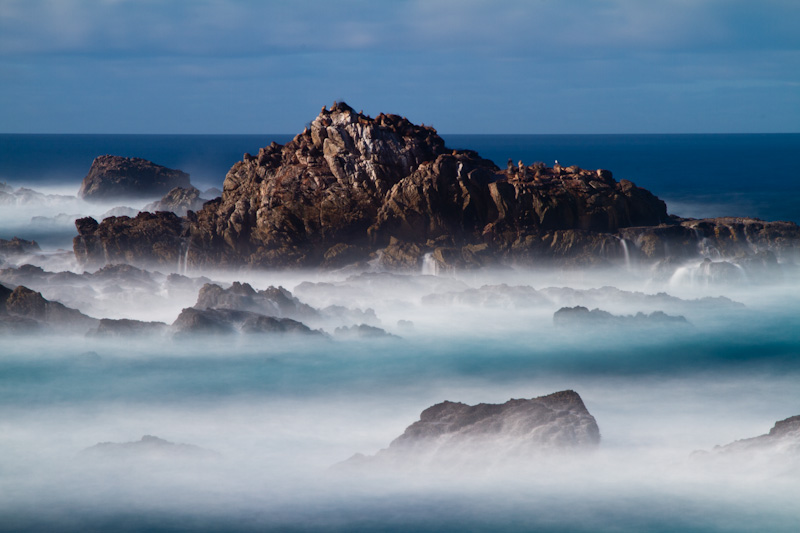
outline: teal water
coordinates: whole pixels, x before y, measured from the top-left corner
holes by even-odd
[[[348,273],[204,273],[213,279],[249,281],[258,289],[281,283],[312,306],[374,307],[383,327],[403,338],[370,340],[231,338],[100,340],[79,335],[0,338],[0,531],[604,531],[795,532],[800,519],[795,499],[800,489],[800,459],[788,452],[729,462],[697,462],[691,452],[766,433],[774,422],[800,413],[800,322],[797,268],[786,264],[783,279],[743,279],[734,285],[656,281],[648,271],[570,272],[503,271],[438,278],[348,278]],[[448,146],[473,149],[504,167],[507,158],[611,169],[617,179],[630,179],[668,200],[672,212],[689,216],[749,214],[769,219],[800,220],[796,201],[800,184],[793,160],[800,151],[799,135],[643,135],[517,136],[445,135]],[[387,446],[429,406],[445,400],[493,404],[565,389],[578,390],[601,429],[602,447],[592,456],[536,460],[498,472],[379,472],[359,478],[338,475],[329,468],[357,452],[372,454]],[[220,186],[226,170],[246,152],[290,136],[0,136],[0,178],[17,186],[76,189],[94,157],[105,153],[142,157],[190,172],[198,186]],[[678,303],[670,313],[686,316],[689,327],[557,329],[553,323],[554,303],[516,307],[500,296],[493,305],[424,305],[424,295],[500,283],[544,287],[598,288],[607,285],[653,294],[664,292],[686,299],[723,295],[743,304],[717,307]],[[69,305],[130,318],[171,321],[188,301],[140,290],[69,285],[49,288]],[[99,442],[132,442],[148,434],[218,452],[219,459],[195,464],[95,464],[80,460],[80,451]],[[52,216],[57,208],[47,204],[2,212],[0,238],[18,235],[68,249],[74,230],[71,220],[34,223],[32,215]],[[618,315],[651,310],[611,299],[597,303]],[[84,206],[55,202],[67,214]],[[398,319],[414,322],[408,330],[399,328]]]

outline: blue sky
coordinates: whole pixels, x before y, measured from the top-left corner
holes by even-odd
[[[295,133],[314,117],[322,106],[341,99],[373,116],[380,112],[399,113],[418,123],[433,124],[441,133],[621,133],[800,132],[800,0],[388,0],[384,1],[124,0],[0,0],[0,133]]]

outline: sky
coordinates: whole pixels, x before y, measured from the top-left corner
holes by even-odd
[[[344,0],[0,0],[0,133],[296,133],[333,101],[344,101],[367,114],[394,113],[436,127],[440,133],[722,133],[800,132],[800,2],[796,0],[395,0],[378,1]]]

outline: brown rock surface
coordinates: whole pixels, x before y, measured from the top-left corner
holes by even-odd
[[[145,266],[152,263],[177,267],[186,254],[186,220],[170,212],[161,212],[153,213],[143,212],[134,217],[108,217],[99,224],[92,218],[88,217],[75,220],[78,235],[73,240],[73,249],[79,262],[87,269],[99,268],[106,264],[123,263]]]
[[[172,189],[161,199],[145,206],[142,210],[150,212],[165,211],[169,211],[181,216],[186,216],[189,211],[197,211],[202,209],[203,205],[207,200],[200,197],[200,191],[194,187],[190,186],[188,187],[177,187]]]
[[[77,196],[89,201],[102,201],[129,198],[156,198],[165,194],[175,187],[190,187],[189,175],[179,170],[173,170],[140,158],[132,158],[110,155],[105,155],[95,158],[87,176],[83,179]]]
[[[442,402],[422,411],[419,420],[410,426],[385,449],[380,451],[374,457],[357,456],[346,463],[367,463],[397,466],[430,464],[447,466],[500,464],[509,461],[524,461],[542,453],[568,450],[593,449],[600,444],[600,432],[594,417],[589,413],[576,391],[566,390],[533,399],[513,399],[503,404],[480,404],[472,406],[457,402]]]
[[[461,268],[503,262],[589,265],[623,261],[623,255],[654,262],[667,256],[700,257],[704,240],[721,253],[786,250],[798,251],[800,228],[790,223],[766,223],[750,219],[683,220],[668,216],[665,203],[628,180],[615,181],[610,171],[514,164],[503,170],[471,150],[449,150],[433,128],[414,125],[403,117],[382,114],[372,118],[354,111],[344,103],[323,110],[307,129],[283,146],[274,143],[234,165],[226,176],[221,197],[206,203],[200,211],[185,218],[180,230],[144,231],[147,219],[123,225],[111,218],[97,226],[81,223],[74,250],[82,262],[103,262],[105,250],[123,259],[131,248],[166,266],[177,264],[171,253],[153,253],[158,239],[163,250],[177,249],[175,235],[185,239],[186,261],[191,266],[318,267],[335,268],[376,258],[386,268],[419,269],[425,254],[431,254],[440,268]],[[86,245],[95,235],[96,247]]]
[[[24,319],[24,324],[31,325],[35,323],[68,332],[81,334],[91,327],[97,324],[97,320],[86,315],[75,309],[70,308],[58,302],[45,299],[41,293],[19,285],[5,298],[3,314],[16,318],[16,323],[21,323],[20,319]],[[8,289],[4,287],[0,291],[0,297],[6,294]]]

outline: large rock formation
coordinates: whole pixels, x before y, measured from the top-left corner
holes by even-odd
[[[385,449],[370,457],[356,455],[347,462],[356,465],[362,463],[396,466],[411,465],[432,465],[455,466],[467,464],[482,466],[524,461],[549,452],[595,448],[600,443],[600,432],[594,417],[589,413],[580,397],[575,391],[567,390],[532,399],[513,399],[503,404],[480,404],[472,406],[448,401],[432,406],[421,413],[420,420],[410,426]]]
[[[637,259],[655,261],[670,257],[693,258],[713,249],[721,254],[795,251],[800,240],[800,228],[790,223],[767,223],[750,219],[685,220],[669,217],[663,201],[627,180],[615,181],[609,171],[545,165],[510,165],[503,171],[471,150],[449,150],[433,128],[415,125],[396,115],[365,116],[342,103],[321,112],[308,128],[284,146],[273,143],[232,166],[225,179],[222,196],[181,220],[162,221],[170,231],[145,231],[151,220],[137,218],[125,223],[111,217],[98,225],[79,220],[75,253],[82,263],[124,260],[175,265],[175,256],[163,250],[186,250],[186,263],[197,266],[233,266],[276,267],[307,266],[337,267],[377,257],[388,268],[420,268],[424,257],[436,268],[472,266],[498,262],[590,264]]]
[[[129,158],[111,155],[104,155],[98,157],[94,160],[87,176],[83,179],[78,193],[79,197],[89,201],[105,201],[132,198],[158,198],[176,187],[189,188],[190,184],[189,175],[179,170],[170,169],[140,158]]]

